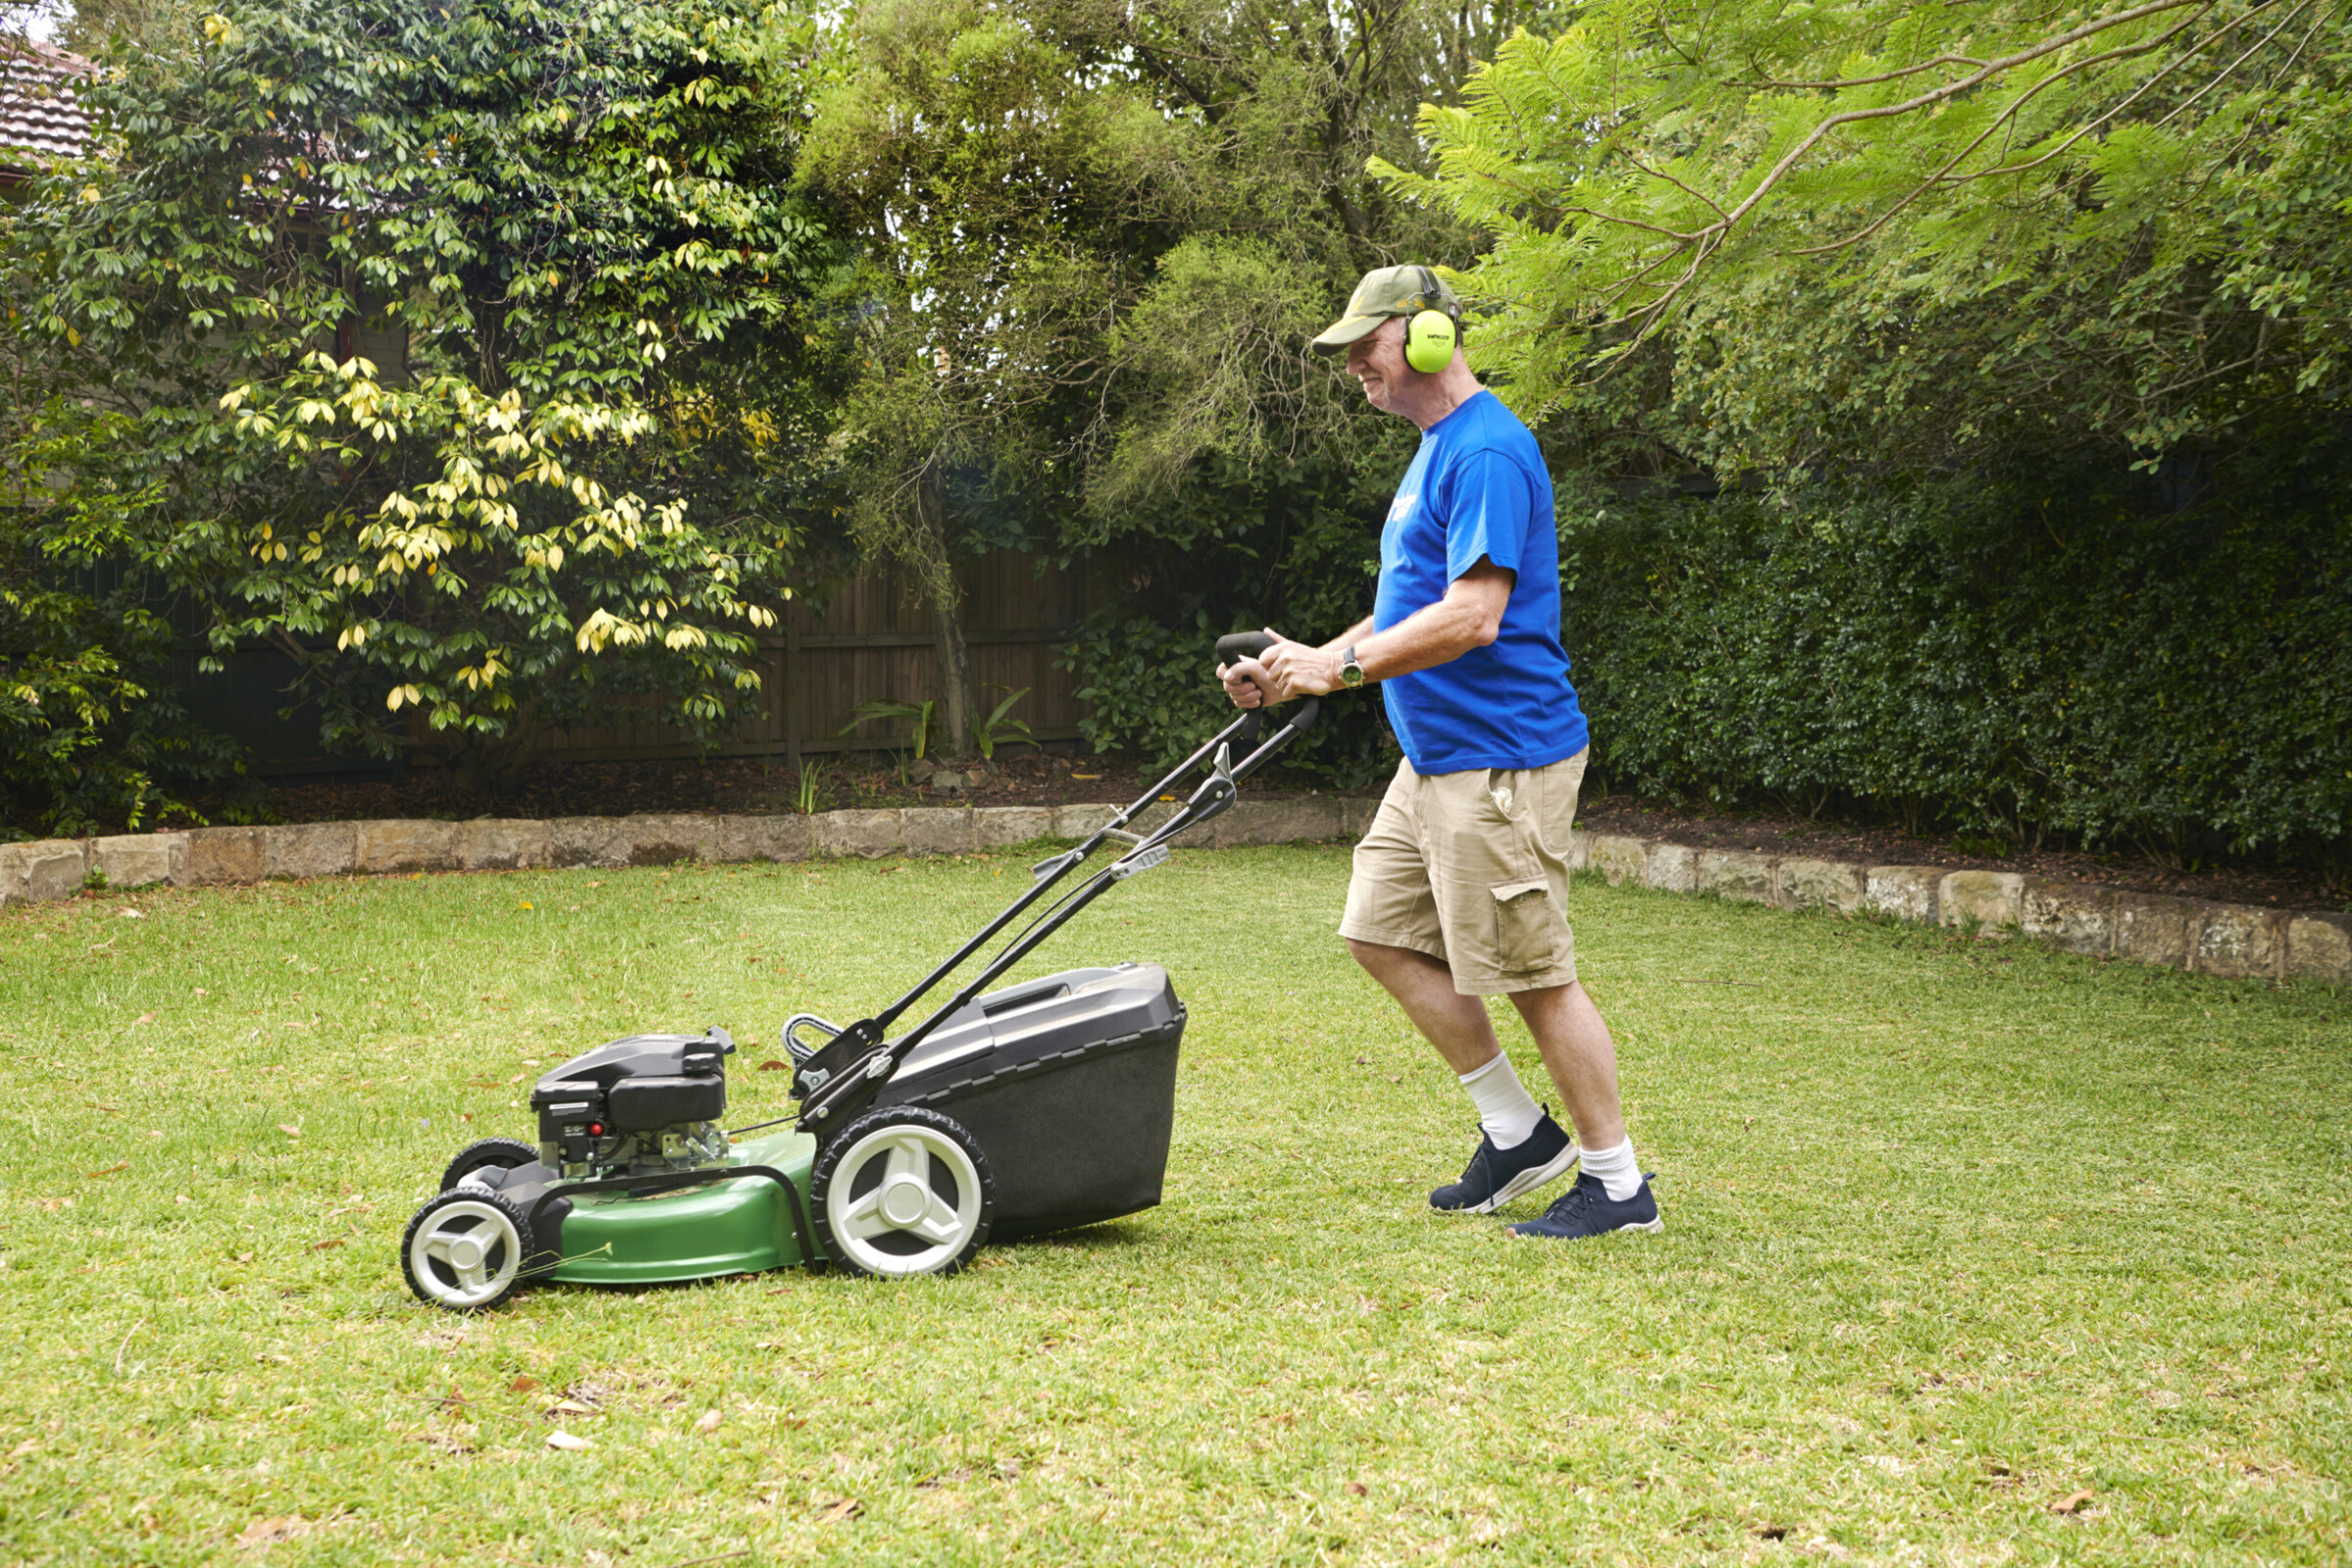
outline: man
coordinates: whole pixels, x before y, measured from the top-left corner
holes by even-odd
[[[1538,1219],[1506,1227],[1510,1236],[1573,1239],[1621,1230],[1659,1231],[1663,1223],[1621,1118],[1612,1038],[1577,977],[1565,904],[1570,824],[1587,758],[1587,732],[1561,643],[1557,545],[1549,477],[1532,433],[1471,374],[1460,350],[1461,311],[1454,294],[1426,267],[1391,267],[1365,275],[1341,319],[1312,341],[1318,350],[1341,351],[1372,407],[1413,421],[1424,434],[1382,530],[1375,613],[1321,647],[1285,640],[1217,673],[1242,708],[1378,682],[1405,756],[1355,857],[1341,934],[1356,960],[1388,991],[1459,1078],[1480,1115],[1481,1141],[1460,1180],[1430,1194],[1435,1209],[1486,1214],[1582,1165],[1574,1185]],[[1499,1046],[1483,999],[1507,994],[1526,1025],[1576,1128],[1574,1139],[1531,1099]]]

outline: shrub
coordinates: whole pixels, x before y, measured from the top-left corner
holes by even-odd
[[[2055,830],[2093,845],[2130,842],[2176,859],[2213,842],[2239,851],[2344,853],[2352,827],[2352,520],[2341,504],[2342,463],[2317,440],[2286,460],[2276,447],[2216,466],[2194,506],[2172,508],[2145,475],[2048,469],[1944,478],[1924,484],[1822,486],[1779,496],[1729,492],[1709,501],[1587,499],[1562,509],[1569,643],[1604,780],[1642,791],[1732,800],[1767,796],[1811,811],[1838,803],[1877,808],[1915,828],[1936,824],[2027,843]]]
[[[219,785],[238,770],[233,745],[191,721],[176,693],[161,677],[172,638],[167,619],[148,606],[140,578],[74,568],[41,552],[28,513],[0,508],[0,841],[26,832],[64,836],[157,827],[175,816],[194,822],[183,794]]]
[[[1081,731],[1097,751],[1130,750],[1161,763],[1181,758],[1231,720],[1234,711],[1213,677],[1215,641],[1224,634],[1269,626],[1304,641],[1325,641],[1370,612],[1379,524],[1388,497],[1357,490],[1341,464],[1298,464],[1247,476],[1237,464],[1204,473],[1161,517],[1133,521],[1118,547],[1125,591],[1088,616],[1061,661],[1080,675],[1079,697],[1092,706]],[[1345,787],[1367,783],[1393,766],[1396,752],[1376,695],[1327,700],[1318,727],[1283,757],[1283,767],[1295,775]],[[1366,466],[1394,475],[1405,463],[1382,447],[1383,464]]]

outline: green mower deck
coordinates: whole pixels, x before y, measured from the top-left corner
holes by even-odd
[[[546,1277],[555,1281],[604,1285],[640,1285],[687,1281],[726,1274],[759,1272],[807,1262],[785,1193],[773,1180],[747,1176],[649,1197],[620,1194],[587,1194],[571,1199],[571,1211],[562,1227],[563,1261]],[[816,1143],[809,1135],[788,1130],[734,1146],[729,1165],[763,1166],[783,1173],[806,1202]]]

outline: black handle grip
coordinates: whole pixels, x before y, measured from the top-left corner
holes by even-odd
[[[1254,658],[1273,646],[1274,638],[1262,631],[1252,632],[1238,632],[1220,637],[1214,647],[1219,664],[1231,665],[1244,658]]]
[[[1215,646],[1218,664],[1230,667],[1244,658],[1253,658],[1272,647],[1274,639],[1263,631],[1234,633],[1220,637]],[[1253,724],[1246,728],[1240,736],[1244,747],[1253,746],[1258,739],[1259,727]],[[1249,710],[1253,717],[1264,710],[1260,709]]]

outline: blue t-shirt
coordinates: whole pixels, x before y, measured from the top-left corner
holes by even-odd
[[[1560,592],[1552,488],[1534,436],[1499,400],[1482,389],[1428,431],[1398,488],[1382,534],[1374,627],[1385,630],[1443,598],[1449,584],[1485,559],[1516,574],[1496,640],[1438,666],[1382,681],[1390,720],[1414,770],[1428,775],[1479,768],[1530,769],[1570,758],[1586,747],[1588,734],[1560,637]]]

